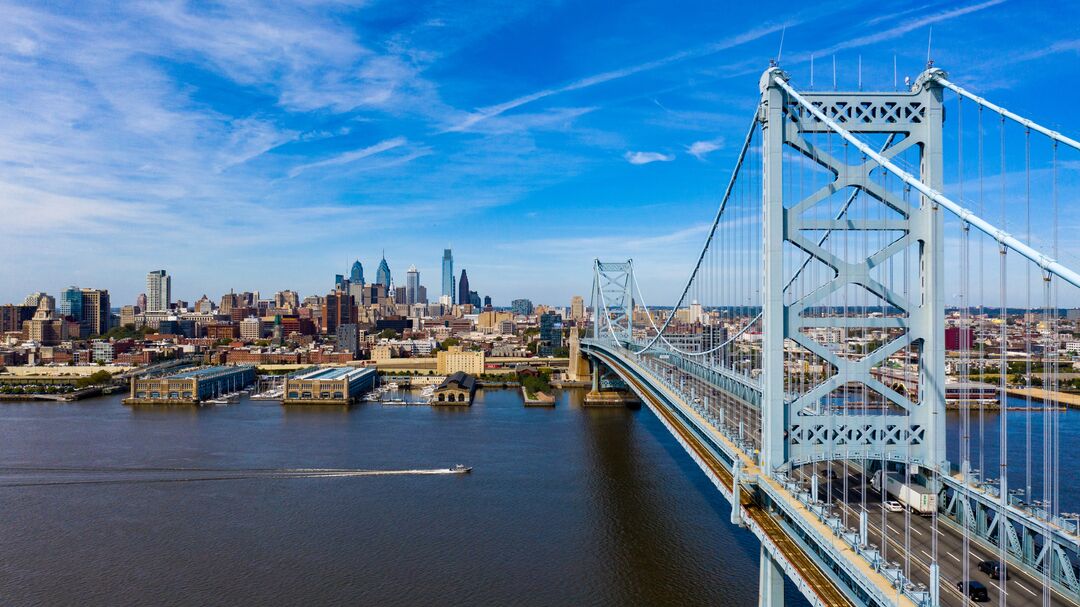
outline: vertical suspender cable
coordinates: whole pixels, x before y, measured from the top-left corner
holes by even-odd
[[[1032,482],[1032,392],[1032,358],[1031,321],[1033,317],[1031,302],[1031,264],[1025,264],[1026,277],[1025,284],[1024,334],[1025,356],[1025,387],[1026,447],[1026,480],[1029,496]],[[1025,215],[1026,234],[1027,242],[1031,241],[1031,213],[1030,154],[1030,129],[1026,129],[1025,134]]]

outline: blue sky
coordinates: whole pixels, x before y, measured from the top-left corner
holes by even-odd
[[[782,62],[800,88],[809,85],[809,55],[816,54],[819,87],[835,54],[841,88],[855,88],[859,57],[865,87],[892,87],[894,55],[901,77],[921,72],[933,26],[933,57],[960,84],[1070,134],[1080,133],[1080,116],[1066,109],[1080,79],[1078,5],[1005,1],[781,4],[694,2],[462,2],[458,3],[303,1],[284,8],[275,2],[240,0],[223,4],[175,2],[105,3],[0,3],[0,243],[0,301],[19,301],[32,290],[55,292],[70,284],[111,289],[116,306],[134,300],[151,268],[171,271],[175,295],[189,300],[229,290],[324,292],[358,257],[372,277],[383,249],[399,284],[414,263],[432,294],[438,293],[441,250],[450,245],[474,288],[505,306],[515,296],[564,305],[573,294],[589,292],[591,258],[634,258],[648,299],[662,300],[683,281],[707,228],[758,95],[757,82],[786,29]]]

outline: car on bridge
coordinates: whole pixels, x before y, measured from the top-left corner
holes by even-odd
[[[1003,569],[1007,581],[1010,577],[1007,567],[1003,567],[1000,561],[987,560],[979,563],[978,568],[981,572],[986,573],[991,579],[1000,580]]]
[[[967,597],[974,602],[989,602],[989,598],[986,586],[979,582],[972,580],[957,582],[956,586],[960,593]]]
[[[884,502],[883,506],[887,511],[892,512],[902,512],[904,509],[903,505],[898,502],[894,500],[889,500]]]

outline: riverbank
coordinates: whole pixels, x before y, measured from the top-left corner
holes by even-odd
[[[1011,388],[1007,389],[1007,395],[1025,399],[1029,396],[1035,401],[1042,403],[1050,403],[1065,407],[1076,409],[1080,409],[1080,394],[1074,394],[1057,391],[1051,391],[1040,388]]]

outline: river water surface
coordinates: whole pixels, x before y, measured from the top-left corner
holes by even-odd
[[[519,391],[480,392],[476,405],[461,409],[367,405],[346,408],[283,408],[277,403],[251,401],[209,409],[123,407],[117,395],[70,404],[0,403],[0,487],[0,605],[670,605],[756,605],[758,545],[747,531],[730,527],[727,503],[648,409],[583,410],[579,391],[563,392],[556,408],[524,408]],[[443,468],[459,463],[474,467],[473,474],[282,478],[276,469],[327,468],[398,470]],[[789,604],[805,604],[788,583]]]

